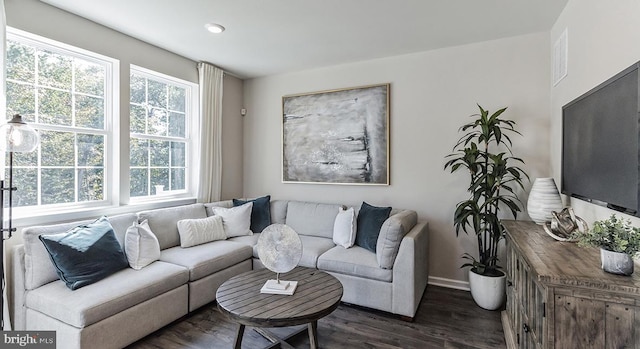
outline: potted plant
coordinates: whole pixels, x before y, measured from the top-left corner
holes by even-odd
[[[633,257],[637,256],[640,251],[640,229],[631,225],[631,221],[619,218],[613,213],[609,219],[594,222],[593,226],[590,230],[574,232],[574,237],[580,246],[594,246],[600,248],[601,255],[602,269],[606,272],[623,275],[631,275],[634,270],[634,264]]]
[[[506,108],[501,109],[492,114],[478,105],[481,114],[471,115],[477,119],[459,128],[463,135],[453,148],[454,152],[447,156],[448,160],[445,165],[452,173],[465,168],[469,175],[469,185],[467,189],[470,195],[468,199],[457,204],[454,215],[454,224],[457,237],[461,230],[468,234],[470,231],[476,235],[478,247],[478,259],[466,252],[463,257],[471,262],[461,266],[469,268],[469,280],[471,292],[474,300],[480,307],[490,310],[500,309],[505,299],[505,275],[498,267],[498,244],[504,236],[504,228],[498,215],[505,209],[515,218],[520,210],[520,202],[514,192],[518,187],[524,190],[523,180],[529,176],[519,167],[513,164],[523,164],[522,160],[512,155],[510,135],[520,134],[514,127],[515,121],[499,118]]]

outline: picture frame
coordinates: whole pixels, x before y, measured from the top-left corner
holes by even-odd
[[[282,101],[283,110],[282,127],[282,182],[289,183],[347,184],[356,185],[390,185],[389,155],[390,151],[389,130],[389,117],[390,83],[382,84],[355,87],[283,96]]]

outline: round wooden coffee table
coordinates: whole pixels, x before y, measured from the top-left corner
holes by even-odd
[[[298,281],[298,285],[293,295],[261,294],[260,289],[268,279],[275,279],[275,273],[267,269],[254,270],[236,276],[223,283],[216,292],[216,298],[219,310],[229,319],[239,324],[238,330],[234,344],[234,349],[240,349],[245,326],[250,326],[267,339],[283,348],[292,348],[284,339],[280,339],[262,327],[281,327],[308,324],[307,328],[310,341],[310,348],[314,349],[318,347],[317,326],[317,320],[333,312],[338,306],[343,293],[343,288],[339,280],[325,272],[310,268],[296,267],[293,271],[279,275],[281,280]],[[301,333],[304,328],[296,333]]]

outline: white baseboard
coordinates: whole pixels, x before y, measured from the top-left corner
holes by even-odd
[[[468,291],[470,290],[468,281],[462,281],[445,278],[429,276],[428,280],[428,284],[436,286]]]

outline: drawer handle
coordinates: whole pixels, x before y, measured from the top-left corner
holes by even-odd
[[[530,331],[530,329],[528,325],[527,324],[523,324],[523,330],[525,333],[529,333]]]

